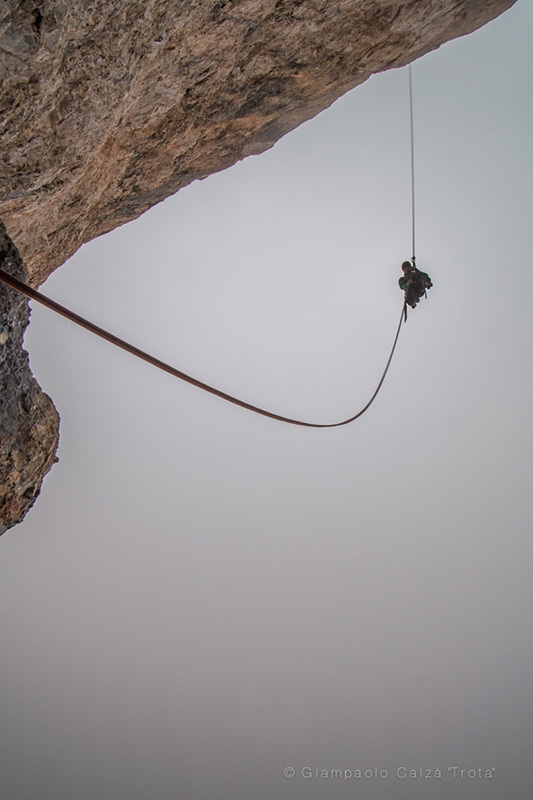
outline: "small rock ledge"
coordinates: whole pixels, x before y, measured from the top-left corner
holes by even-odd
[[[54,463],[59,437],[59,416],[50,398],[44,394],[30,371],[27,354],[23,347],[23,335],[29,321],[30,312],[27,300],[15,291],[0,283],[0,534],[20,522],[38,497],[44,477]],[[6,233],[4,225],[0,222],[0,267],[16,277],[26,281],[26,273],[18,252]]]

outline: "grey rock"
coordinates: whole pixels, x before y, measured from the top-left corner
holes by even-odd
[[[0,282],[0,534],[22,520],[35,501],[39,494],[44,477],[54,463],[58,443],[59,417],[50,398],[42,392],[29,367],[28,355],[23,348],[23,335],[29,321],[30,312],[27,300],[19,293]],[[4,225],[0,222],[0,267],[21,280],[26,280],[26,274],[18,252],[6,233]]]

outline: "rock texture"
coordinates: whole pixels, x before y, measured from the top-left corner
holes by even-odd
[[[41,391],[29,368],[28,355],[22,348],[24,331],[29,321],[28,303],[22,295],[0,283],[0,534],[21,520],[37,498],[44,477],[54,463],[58,440],[59,418],[50,398]],[[0,222],[0,268],[25,281],[26,276],[19,254],[7,236],[4,227]]]
[[[4,0],[0,18],[0,100],[2,155],[0,179],[0,216],[22,255],[33,283],[39,284],[84,242],[125,222],[192,181],[227,167],[245,156],[265,150],[289,130],[308,119],[375,72],[402,65],[446,41],[477,28],[513,4],[514,0],[177,0]]]
[[[376,72],[405,64],[448,40],[476,29],[511,6],[512,0],[147,0],[5,0],[0,5],[0,216],[25,263],[29,282],[36,286],[88,240],[134,218],[181,187],[272,146],[276,140]],[[46,395],[39,394],[27,368],[26,353],[18,352],[27,314],[25,303],[4,288],[0,291],[2,321],[8,338],[2,345],[2,398],[0,515],[4,528],[21,519],[39,491],[40,481],[52,463],[57,434],[57,418]],[[11,269],[23,269],[14,250],[2,232],[2,251]]]

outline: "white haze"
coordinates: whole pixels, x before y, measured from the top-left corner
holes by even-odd
[[[531,799],[532,684],[531,282],[533,7],[521,0],[508,13],[471,36],[448,44],[414,64],[416,132],[418,263],[431,274],[435,287],[406,322],[386,384],[369,412],[348,428],[325,431],[290,428],[238,409],[154,370],[36,306],[26,340],[33,370],[62,415],[60,458],[27,520],[1,538],[2,638],[0,783],[4,800],[216,800],[344,800]],[[400,263],[410,256],[409,137],[406,69],[377,75],[263,154],[190,186],[127,226],[89,244],[46,282],[45,293],[200,379],[281,413],[319,421],[339,420],[365,405],[381,374],[401,312]],[[335,778],[335,770],[386,770],[386,777]],[[423,770],[423,777],[404,777],[401,768]]]

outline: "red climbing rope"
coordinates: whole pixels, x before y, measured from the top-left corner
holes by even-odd
[[[239,399],[192,377],[132,345],[68,309],[1,269],[0,270],[0,279],[3,283],[103,339],[140,359],[173,376],[215,396],[253,412],[278,421],[294,425],[312,428],[329,428],[342,426],[351,423],[363,414],[368,409],[375,399],[386,377],[396,346],[404,317],[405,306],[404,302],[393,345],[384,370],[377,386],[370,399],[362,409],[352,416],[339,422],[331,423],[313,423],[287,417],[268,411]]]

